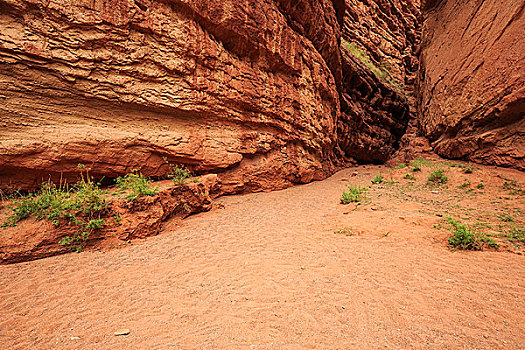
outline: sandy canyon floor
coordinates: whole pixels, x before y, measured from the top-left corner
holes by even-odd
[[[278,191],[217,198],[212,211],[192,216],[179,227],[168,221],[161,235],[133,242],[123,248],[106,251],[91,250],[17,264],[0,266],[0,349],[389,349],[525,349],[525,261],[523,245],[504,237],[504,232],[524,224],[525,198],[511,189],[524,185],[523,172],[479,166],[471,175],[456,167],[445,166],[449,180],[446,186],[431,188],[423,184],[432,168],[413,173],[415,180],[403,179],[409,168],[394,169],[383,166],[366,166],[342,170],[327,180]],[[444,220],[449,215],[484,231],[500,244],[500,248],[481,251],[453,251],[446,246],[450,233]],[[350,184],[371,186],[362,205],[340,205],[341,192]],[[370,181],[378,173],[383,174],[385,183],[372,185]],[[114,332],[123,328],[131,330],[128,336],[115,336]]]

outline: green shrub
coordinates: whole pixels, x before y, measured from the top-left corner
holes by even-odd
[[[166,157],[163,158],[169,169],[168,178],[172,179],[175,184],[178,185],[185,185],[187,182],[192,176],[192,174],[190,170],[184,165],[174,165],[169,162],[168,161]]]
[[[383,176],[381,174],[377,174],[371,182],[374,184],[379,184],[383,182]]]
[[[403,178],[406,179],[411,180],[415,180],[415,178],[412,174],[408,173],[404,175]]]
[[[470,186],[472,184],[468,181],[465,181],[465,182],[458,186],[458,188],[462,189]]]
[[[444,170],[442,169],[437,169],[430,174],[428,179],[428,183],[435,184],[443,184],[447,182],[449,180],[448,179],[444,174]]]
[[[129,191],[126,197],[129,201],[134,201],[138,198],[145,195],[150,196],[155,195],[157,191],[157,188],[150,189],[149,185],[152,181],[148,179],[138,172],[133,173],[129,173],[123,177],[118,177],[116,180],[116,186],[125,191]]]
[[[481,250],[482,247],[481,242],[482,242],[478,233],[474,229],[469,227],[450,217],[447,217],[446,220],[451,225],[452,237],[449,238],[449,245],[453,248],[467,250]]]
[[[174,183],[178,185],[182,185],[186,184],[188,179],[191,178],[191,174],[190,170],[183,165],[176,165],[171,167],[171,173],[167,176],[172,179]]]
[[[484,188],[484,184],[483,183],[479,183],[476,187],[479,189],[483,189]]]
[[[106,223],[100,217],[107,205],[98,184],[94,182],[88,173],[88,168],[84,176],[84,166],[79,166],[81,170],[81,178],[71,189],[66,186],[58,188],[51,182],[43,183],[40,190],[35,193],[16,199],[11,209],[11,214],[1,226],[14,226],[20,221],[28,217],[32,216],[39,220],[46,219],[58,226],[63,222],[76,228],[72,236],[63,237],[59,243],[63,245],[71,245],[73,249],[80,251],[83,243],[87,240],[91,233],[103,227]]]
[[[343,191],[341,198],[341,203],[346,204],[353,203],[351,202],[356,202],[358,203],[366,199],[365,192],[366,194],[367,188],[358,187],[350,185],[349,187],[348,185],[348,191]]]

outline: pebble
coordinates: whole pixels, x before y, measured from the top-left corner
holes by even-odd
[[[81,338],[77,336],[73,336],[69,338],[71,339],[69,340],[77,340]]]
[[[430,193],[436,194],[440,193],[439,192],[435,190],[431,190],[433,191]]]
[[[121,329],[114,332],[115,337],[116,336],[128,335],[130,332],[130,330],[129,329]]]

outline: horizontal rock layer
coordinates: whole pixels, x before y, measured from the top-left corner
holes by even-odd
[[[60,178],[74,180],[78,162],[87,165],[95,176],[115,177],[139,168],[145,175],[163,177],[168,169],[164,160],[186,164],[197,173],[218,172],[225,192],[282,188],[294,182],[304,182],[324,177],[334,169],[332,152],[336,137],[341,76],[339,44],[342,2],[325,0],[274,1],[138,0],[52,0],[45,3],[23,0],[0,0],[0,111],[2,115],[0,137],[0,183],[2,188],[31,188],[50,177],[56,181]]]
[[[494,0],[425,1],[419,89],[419,127],[430,140],[435,151],[445,157],[471,160],[477,162],[525,169],[525,0],[498,1]]]
[[[341,105],[341,120],[338,124],[338,132],[340,136],[339,146],[346,156],[364,162],[385,162],[399,146],[399,141],[404,134],[409,120],[409,107],[407,99],[404,94],[384,80],[379,78],[364,64],[343,47],[343,95]]]

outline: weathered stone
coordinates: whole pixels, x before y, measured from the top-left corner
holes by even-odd
[[[425,2],[419,90],[420,129],[430,140],[435,152],[445,157],[469,160],[477,162],[525,169],[525,1],[467,0],[460,2],[449,0]]]
[[[341,105],[341,120],[338,124],[339,145],[345,156],[361,161],[386,161],[399,146],[399,142],[405,132],[414,105],[413,90],[414,78],[417,68],[417,51],[419,40],[419,8],[416,1],[406,0],[372,1],[365,0],[353,1],[347,0],[344,20],[342,49],[343,55],[343,91]]]
[[[48,178],[75,181],[77,164],[82,163],[91,168],[94,176],[116,177],[139,167],[144,175],[163,177],[168,171],[163,159],[186,164],[198,173],[215,172],[220,174],[224,192],[281,188],[295,182],[305,182],[324,177],[334,170],[331,154],[336,137],[336,122],[339,112],[339,95],[336,84],[342,79],[339,48],[341,1],[318,0],[288,1],[203,1],[53,0],[43,3],[26,0],[0,0],[0,111],[3,125],[0,134],[0,187],[31,188]]]

